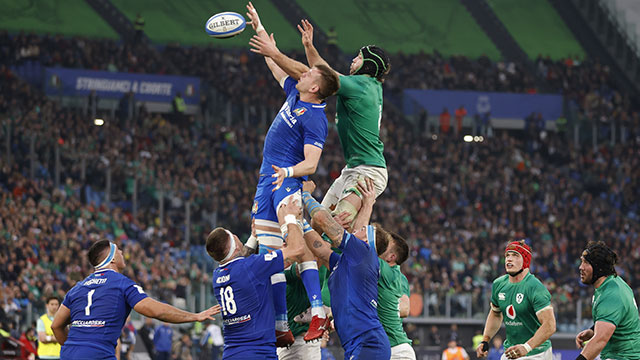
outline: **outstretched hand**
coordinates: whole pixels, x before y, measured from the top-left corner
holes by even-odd
[[[215,320],[213,316],[219,314],[221,309],[220,305],[216,305],[208,309],[197,314],[196,315],[196,321],[197,321],[201,322],[207,320]]]
[[[251,38],[249,43],[252,47],[249,51],[260,54],[266,57],[272,57],[278,54],[279,50],[276,45],[275,39],[273,33],[270,36],[265,33],[267,32],[261,32],[257,35],[255,35]]]
[[[362,197],[362,206],[368,206],[373,207],[376,201],[376,196],[374,183],[371,178],[365,178],[364,184],[359,181],[356,186],[357,190],[361,193]]]
[[[301,25],[297,25],[297,27],[301,34],[301,38],[303,46],[308,47],[313,46],[313,27],[309,21],[305,19],[301,20]]]
[[[250,21],[246,23],[250,25],[251,25],[253,29],[257,32],[257,30],[260,26],[261,25],[261,21],[257,12],[257,11],[251,2],[249,2],[246,6],[248,11],[246,14]]]
[[[273,171],[274,169],[274,174],[271,176],[276,178],[276,180],[272,182],[272,185],[277,185],[273,188],[272,192],[278,190],[282,186],[283,182],[286,177],[286,172],[284,168],[281,168],[275,165],[272,165]]]

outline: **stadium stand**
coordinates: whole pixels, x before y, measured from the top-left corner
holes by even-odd
[[[585,52],[547,0],[535,0],[527,2],[527,7],[520,6],[516,3],[502,0],[492,0],[487,2],[525,52],[532,58],[539,56],[549,57],[555,60],[571,57],[584,58]]]
[[[352,54],[365,44],[375,44],[384,48],[393,53],[399,52],[412,54],[422,51],[432,52],[434,49],[446,55],[465,55],[475,58],[484,55],[495,61],[501,56],[494,44],[489,40],[460,3],[455,1],[445,2],[435,0],[408,2],[362,1],[347,2],[336,0],[332,0],[323,3],[303,1],[296,2],[310,15],[310,20],[326,33],[332,26],[338,31],[338,45],[345,53]]]
[[[7,0],[1,0],[0,5],[3,9],[0,19],[3,30],[18,31],[28,30],[40,33],[51,33],[67,35],[80,35],[88,37],[94,37],[114,39],[118,38],[117,34],[84,0],[57,1],[53,0],[18,2]]]
[[[181,74],[198,76],[237,105],[232,112],[233,122],[204,126],[201,113],[180,124],[167,115],[150,113],[142,106],[132,120],[111,119],[106,126],[96,127],[81,109],[63,106],[17,76],[24,64],[151,73],[169,71],[143,47],[108,39],[8,33],[0,33],[0,110],[2,151],[0,160],[0,277],[2,281],[0,322],[10,320],[25,328],[33,315],[42,312],[46,294],[62,294],[90,270],[82,251],[91,240],[104,236],[124,245],[127,262],[134,265],[128,275],[166,302],[192,298],[198,307],[210,301],[209,273],[213,265],[202,256],[201,240],[208,230],[220,223],[239,235],[247,233],[265,126],[258,113],[258,104],[277,109],[282,99],[279,90],[265,70],[264,61],[246,50],[170,45],[162,47],[162,55],[176,65]],[[547,55],[535,58],[536,73],[530,73],[520,64],[483,57],[474,48],[463,51],[466,56],[450,56],[458,51],[434,45],[440,52],[407,51],[392,57],[393,70],[385,85],[388,92],[399,93],[405,88],[527,92],[551,91],[564,94],[569,114],[582,130],[582,147],[568,147],[569,132],[545,133],[532,114],[524,131],[501,132],[478,143],[462,143],[459,138],[442,136],[434,138],[394,111],[385,111],[383,123],[385,155],[391,168],[388,188],[376,204],[373,220],[408,237],[412,253],[402,268],[424,308],[417,316],[483,319],[486,314],[489,282],[504,270],[501,257],[505,241],[519,235],[530,239],[535,251],[533,270],[551,291],[560,331],[574,332],[590,323],[575,324],[578,310],[588,315],[590,291],[576,280],[578,252],[587,240],[604,240],[623,256],[618,271],[640,296],[639,185],[640,116],[628,95],[618,89],[608,67],[595,59]],[[344,164],[335,129],[331,129],[317,175],[318,195],[325,192]],[[349,53],[363,44],[357,34],[338,28],[342,47]],[[55,187],[55,150],[61,151],[60,184]],[[454,11],[433,6],[430,15],[442,20]],[[331,26],[324,9],[306,8],[320,17],[314,21]],[[417,344],[430,343],[426,334],[408,327]],[[622,125],[628,131],[610,143],[609,133]],[[130,16],[139,10],[130,5],[113,1]],[[448,36],[446,42],[460,44],[462,37],[439,30]],[[112,194],[104,195],[109,167]],[[591,146],[592,127],[597,127],[596,146]],[[241,121],[243,108],[249,108],[247,122]],[[205,98],[202,107],[204,113],[212,99]],[[132,210],[135,191],[139,209]],[[161,18],[145,14],[150,30],[152,18]],[[535,80],[543,81],[544,88],[537,88]],[[416,39],[416,48],[428,46]],[[347,58],[330,61],[348,64]]]
[[[237,2],[233,5],[197,0],[189,0],[178,2],[167,0],[157,1],[149,0],[132,2],[124,0],[115,0],[111,2],[120,10],[134,23],[138,13],[143,14],[145,18],[145,31],[150,37],[152,41],[159,44],[176,43],[187,45],[197,44],[219,47],[245,47],[252,33],[248,31],[237,36],[223,41],[210,38],[204,32],[204,26],[207,19],[215,13],[226,11],[233,11],[244,15],[246,11],[245,2]],[[278,46],[284,50],[288,50],[301,47],[298,33],[296,29],[291,27],[270,1],[258,0],[253,3],[260,8],[262,21],[267,25],[267,29],[277,35]]]

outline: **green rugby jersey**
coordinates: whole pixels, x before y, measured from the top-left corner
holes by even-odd
[[[337,93],[337,107],[336,122],[345,160],[347,167],[351,168],[361,165],[377,166],[386,168],[386,163],[383,154],[384,146],[380,138],[380,125],[382,114],[383,99],[382,84],[376,79],[366,75],[351,75],[347,76],[341,75],[340,80],[340,87]]]
[[[284,271],[287,285],[286,288],[286,294],[288,318],[289,327],[292,332],[294,337],[303,334],[307,332],[309,327],[309,323],[298,323],[294,321],[294,317],[308,309],[311,305],[308,299],[307,293],[303,283],[296,270],[296,262],[292,266]],[[324,288],[327,287],[328,270],[323,266],[318,269],[324,300]]]
[[[633,360],[640,359],[640,321],[638,313],[638,308],[632,290],[628,285],[621,277],[611,275],[594,291],[592,313],[594,322],[600,321],[609,322],[617,327],[602,351],[601,355],[601,359]]]
[[[494,280],[492,287],[491,303],[495,306],[499,307],[502,313],[506,330],[506,338],[504,342],[504,348],[506,349],[514,345],[523,344],[531,338],[541,325],[537,317],[538,312],[550,306],[551,295],[544,285],[533,275],[529,273],[525,276],[523,280],[517,283],[511,283],[509,280],[509,275],[506,274]],[[547,340],[531,351],[528,356],[539,354],[551,347],[551,340]]]
[[[399,313],[399,298],[403,295],[410,296],[408,279],[400,272],[400,266],[396,265],[392,267],[382,259],[379,259],[380,269],[380,276],[378,282],[378,305],[377,310],[380,321],[389,339],[390,345],[392,347],[405,343],[411,344],[412,342],[407,336],[402,326],[402,320]]]

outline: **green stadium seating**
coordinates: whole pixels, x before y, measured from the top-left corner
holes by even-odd
[[[66,0],[62,1],[54,0],[21,1],[11,0],[0,0],[0,29],[11,31],[21,31],[69,35],[81,35],[96,38],[105,38],[118,39],[118,34],[83,0]]]
[[[549,56],[553,59],[560,59],[576,55],[581,58],[585,58],[585,52],[555,10],[547,0],[488,0],[489,4],[511,34],[530,58],[535,58],[539,55]]]
[[[204,27],[206,20],[211,16],[219,12],[232,11],[239,13],[246,17],[246,7],[247,1],[234,1],[222,7],[221,2],[201,0],[134,0],[111,0],[111,2],[133,22],[139,12],[145,19],[144,33],[155,43],[170,43],[177,42],[184,45],[206,45],[230,47],[248,47],[248,41],[254,33],[250,27],[238,36],[227,39],[217,39],[209,37],[205,32]],[[252,2],[260,13],[261,19],[267,31],[274,33],[279,48],[283,50],[302,49],[298,31],[291,26],[269,0],[257,0]]]
[[[399,0],[395,1],[377,0],[356,0],[352,1],[334,0],[315,1],[297,0],[298,4],[305,10],[313,24],[326,32],[334,25],[338,33],[339,47],[347,53],[354,53],[362,46],[368,44],[376,44],[391,52],[416,53],[421,51],[432,52],[434,49],[445,55],[465,55],[475,59],[483,54],[494,60],[501,57],[498,50],[459,1],[455,0]]]

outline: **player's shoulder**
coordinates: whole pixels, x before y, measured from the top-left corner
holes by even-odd
[[[529,275],[525,277],[524,281],[526,282],[526,285],[532,288],[537,289],[543,288],[546,289],[545,285],[543,284],[541,280],[532,273],[529,274]]]
[[[505,285],[505,284],[509,282],[508,274],[505,274],[501,276],[495,279],[494,278],[493,285],[495,287],[501,287]]]

